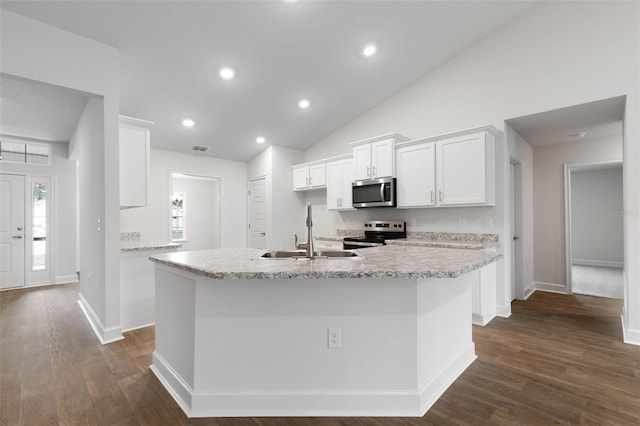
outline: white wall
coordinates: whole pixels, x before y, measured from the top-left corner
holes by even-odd
[[[140,232],[143,239],[166,241],[170,240],[170,219],[169,202],[171,191],[171,173],[181,173],[220,178],[220,197],[222,201],[220,243],[222,247],[246,247],[247,235],[246,225],[247,211],[247,164],[243,163],[206,156],[201,156],[178,153],[159,149],[151,149],[151,163],[148,199],[148,206],[121,210],[120,215],[120,224],[121,232]],[[150,136],[153,140],[153,128]]]
[[[80,233],[95,237],[87,247],[88,240],[81,238],[79,250],[90,260],[81,265],[84,273],[81,278],[80,290],[93,314],[92,323],[99,338],[106,341],[120,338],[119,279],[119,218],[118,129],[119,90],[118,79],[118,54],[117,49],[7,11],[2,9],[0,31],[0,50],[1,54],[0,71],[9,75],[52,84],[101,96],[103,101],[102,129],[99,141],[91,147],[99,151],[91,155],[92,161],[80,165],[82,176],[82,168],[86,167],[94,185],[89,192],[80,192],[80,197],[92,201],[90,205],[99,206],[86,212],[81,208],[81,224]],[[98,219],[103,225],[100,232],[96,231]],[[92,283],[85,282],[89,273],[92,277]]]
[[[54,184],[53,188],[53,207],[51,211],[55,220],[53,232],[53,255],[53,264],[54,282],[58,283],[76,280],[76,162],[68,159],[68,148],[67,144],[38,142],[50,146],[50,165],[21,164],[17,163],[2,163],[1,171],[5,173],[21,174],[29,176],[48,176],[53,177]],[[30,282],[26,285],[34,283]]]
[[[428,74],[404,90],[386,100],[305,151],[306,162],[349,153],[349,142],[391,132],[398,132],[412,138],[424,137],[489,124],[504,131],[507,119],[626,94],[627,98],[625,145],[631,167],[625,167],[625,195],[628,208],[640,212],[640,142],[638,101],[639,87],[639,5],[635,2],[548,2],[541,5]],[[458,219],[465,219],[469,230],[482,226],[484,218],[491,217],[503,243],[508,235],[508,175],[509,153],[499,140],[497,152],[497,202],[495,208],[449,209],[408,211],[404,215],[422,227],[455,230]],[[635,264],[640,265],[640,214],[628,220],[626,247]],[[633,313],[630,328],[637,332],[640,343],[640,266],[628,268],[633,289]],[[498,265],[498,311],[504,316],[510,309],[510,291],[504,281],[510,274],[508,261]],[[334,224],[352,219],[350,213],[333,213]],[[320,197],[314,194],[309,198],[318,202]],[[382,212],[370,212],[381,217]]]
[[[189,176],[180,176],[174,175],[172,181],[172,193],[184,193],[184,198],[186,233],[186,241],[180,242],[182,251],[220,248],[220,215],[219,211],[222,203],[220,196],[220,182],[214,178],[205,178]]]
[[[508,141],[510,158],[520,163],[520,187],[515,190],[520,191],[521,227],[521,234],[519,239],[521,246],[521,266],[522,282],[516,290],[517,294],[512,296],[522,299],[525,297],[525,288],[529,287],[534,281],[534,230],[533,225],[534,217],[533,194],[533,148],[518,134],[507,124],[505,126],[506,137]],[[511,263],[511,250],[505,253],[505,261]],[[509,240],[510,245],[513,240]]]
[[[564,209],[564,164],[569,163],[578,164],[622,159],[622,143],[621,136],[593,139],[534,148],[534,257],[535,261],[534,278],[537,287],[563,292],[567,292],[566,275]]]
[[[294,249],[294,234],[298,235],[301,241],[306,241],[306,231],[305,224],[306,212],[304,207],[305,201],[305,193],[292,191],[293,179],[292,165],[302,163],[303,151],[277,146],[269,146],[248,162],[248,180],[259,177],[265,177],[266,215],[266,245],[268,249]],[[315,209],[314,214],[322,214],[320,209]],[[314,235],[318,234],[314,225]]]
[[[622,175],[622,166],[598,169],[573,171],[571,175],[571,211],[572,263],[599,266],[611,266],[622,267],[624,258]]]

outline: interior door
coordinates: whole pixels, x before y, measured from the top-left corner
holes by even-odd
[[[518,194],[517,164],[511,163],[510,166],[510,234],[512,239],[510,243],[511,265],[511,300],[513,301],[517,295],[517,283],[519,275],[519,252],[518,248],[520,244],[518,232],[519,226],[519,220],[517,200]]]
[[[0,288],[22,287],[25,283],[25,240],[24,236],[25,204],[24,200],[25,192],[25,180],[24,176],[5,174],[0,174]]]
[[[250,210],[249,217],[249,245],[251,248],[264,249],[266,248],[266,219],[265,178],[263,178],[250,180],[249,199]]]

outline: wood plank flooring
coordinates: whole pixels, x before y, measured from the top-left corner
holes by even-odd
[[[497,318],[484,328],[474,326],[473,335],[478,358],[447,391],[423,418],[244,418],[188,419],[149,370],[154,343],[153,327],[126,333],[125,340],[106,345],[99,344],[76,303],[78,290],[77,283],[57,286],[0,292],[0,425],[118,425],[323,426],[354,425],[372,426],[463,425],[537,425],[560,424],[609,425],[640,425],[640,347],[623,344],[620,323],[622,301],[588,296],[574,296],[537,292],[526,301],[513,302],[510,319]]]

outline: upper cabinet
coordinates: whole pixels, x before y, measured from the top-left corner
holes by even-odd
[[[339,160],[328,162],[326,166],[327,176],[327,209],[339,211],[351,210],[355,210],[352,206],[352,196],[353,168],[353,158],[345,158]]]
[[[320,188],[326,187],[326,177],[325,162],[315,162],[313,163],[306,163],[293,166],[293,189],[297,191]]]
[[[363,180],[395,176],[395,143],[409,140],[400,134],[394,133],[351,143],[353,150],[354,172],[354,180]]]
[[[119,166],[120,188],[120,208],[142,207],[147,205],[147,198],[150,162],[150,128],[153,122],[120,115],[119,120]]]
[[[495,206],[495,137],[498,131],[490,126],[437,137],[414,140],[400,145],[396,153],[398,176],[397,182],[398,200],[398,207],[405,207],[488,206]]]

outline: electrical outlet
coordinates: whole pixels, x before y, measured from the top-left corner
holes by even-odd
[[[328,328],[328,348],[337,349],[341,348],[341,328],[330,328],[332,327]]]
[[[486,218],[485,221],[485,227],[488,228],[493,228],[493,220],[490,218]]]
[[[466,227],[466,220],[464,219],[459,219],[459,227],[463,228]]]
[[[415,227],[417,224],[417,222],[415,218],[411,218],[409,224],[411,225],[409,226]]]

